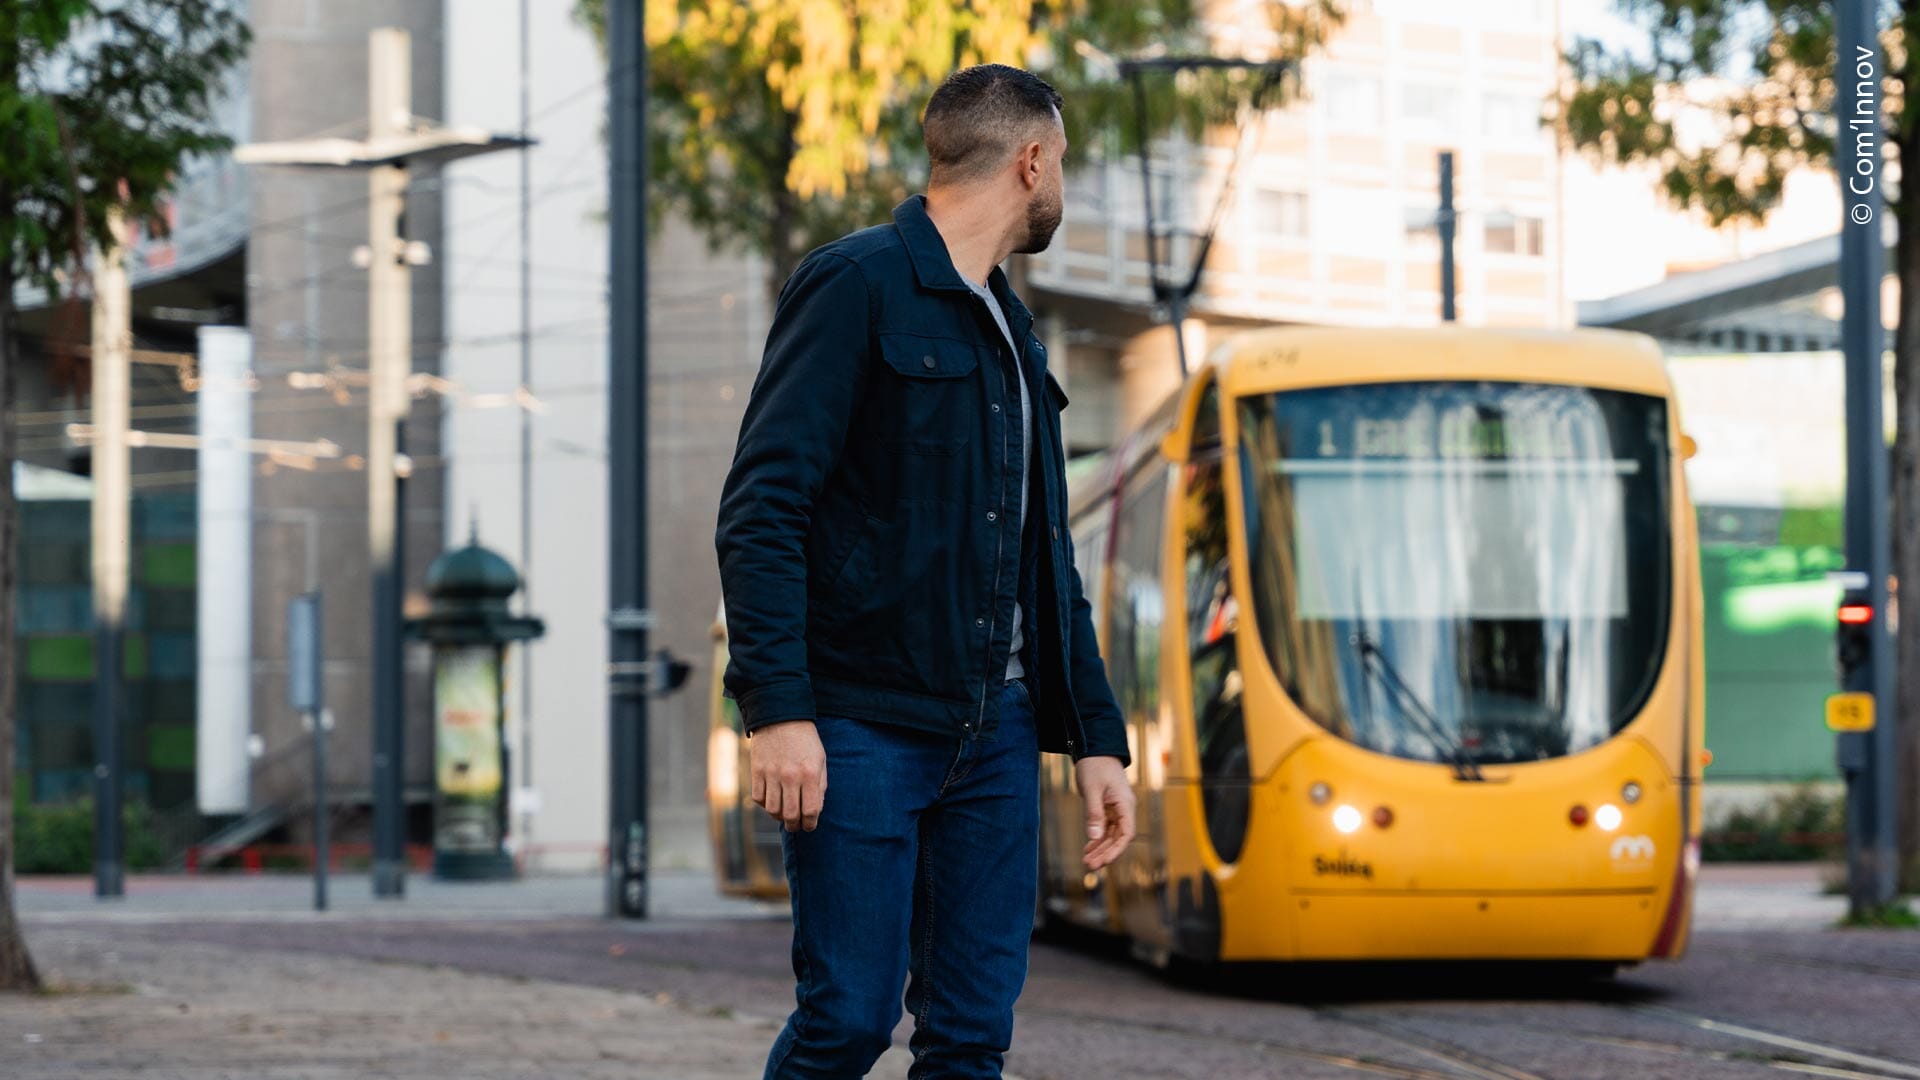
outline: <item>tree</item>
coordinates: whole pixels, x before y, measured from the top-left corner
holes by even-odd
[[[1591,40],[1576,41],[1565,56],[1573,77],[1559,110],[1560,125],[1571,144],[1613,162],[1653,166],[1663,192],[1676,206],[1701,209],[1713,224],[1762,218],[1779,203],[1788,174],[1802,166],[1833,167],[1835,26],[1831,0],[1615,0],[1620,12],[1648,32],[1648,47],[1625,51]],[[1920,581],[1920,197],[1901,182],[1883,187],[1896,229],[1894,272],[1900,285],[1895,338],[1894,571],[1903,588],[1897,605],[1901,807],[1899,848],[1909,890],[1920,880],[1920,682],[1920,590],[1910,584]],[[1885,65],[1881,99],[1888,163],[1903,181],[1904,162],[1915,157],[1919,135],[1911,94],[1920,78],[1920,0],[1886,0],[1879,4]],[[1703,120],[1721,137],[1700,138]]]
[[[885,5],[848,0],[653,0],[646,8],[651,102],[649,154],[654,214],[673,210],[719,246],[742,248],[769,256],[769,288],[777,290],[804,252],[857,228],[886,220],[894,204],[925,183],[918,116],[932,88],[954,68],[987,61],[1027,64],[1053,82],[1070,101],[1064,117],[1073,148],[1131,149],[1130,92],[1102,71],[1101,52],[1125,56],[1157,43],[1173,53],[1210,51],[1197,26],[1191,0],[900,0]],[[1150,130],[1179,124],[1190,130],[1230,115],[1233,101],[1245,101],[1243,74],[1181,76],[1179,94],[1154,94]],[[1338,0],[1270,0],[1269,11],[1284,55],[1298,57],[1319,45],[1341,20]],[[606,0],[575,0],[579,16],[604,40]]]
[[[23,358],[16,324],[15,289],[22,282],[43,286],[49,296],[75,296],[84,280],[87,251],[110,241],[109,216],[117,208],[152,232],[164,231],[163,200],[184,158],[224,150],[230,142],[214,125],[210,115],[227,73],[244,55],[249,36],[241,12],[224,0],[0,0],[0,479],[0,709],[0,989],[32,989],[39,981],[13,911],[13,814],[18,511],[12,484],[16,447],[17,372]]]

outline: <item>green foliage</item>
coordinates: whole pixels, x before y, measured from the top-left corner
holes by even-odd
[[[14,867],[19,874],[90,874],[93,862],[94,810],[91,799],[51,805],[31,805],[23,794],[24,784],[16,783],[14,803],[15,844]],[[125,852],[128,868],[136,870],[157,868],[164,862],[167,852],[153,830],[150,811],[144,804],[130,803],[123,810]]]
[[[1729,814],[1719,826],[1703,833],[1702,856],[1705,861],[1810,861],[1836,857],[1844,848],[1845,811],[1843,799],[1825,794],[1810,786],[1801,786],[1774,796],[1766,805],[1753,809],[1741,809]]]
[[[1073,156],[1128,151],[1134,143],[1131,91],[1113,76],[1107,56],[1126,56],[1156,45],[1173,54],[1210,52],[1195,22],[1194,0],[898,0],[885,4],[845,0],[659,0],[648,5],[651,211],[680,213],[715,244],[769,254],[776,285],[802,252],[854,229],[885,220],[893,205],[926,182],[918,117],[934,86],[954,68],[992,60],[1029,67],[1053,82],[1068,100],[1063,116]],[[1234,104],[1246,100],[1246,73],[1151,78],[1149,133],[1179,125],[1191,130],[1232,115]],[[1268,10],[1285,54],[1299,57],[1319,45],[1341,20],[1338,0],[1270,1]],[[576,0],[576,13],[604,42],[607,0]]]
[[[0,282],[25,277],[55,288],[58,271],[75,266],[89,248],[109,240],[109,211],[116,207],[154,232],[165,230],[160,203],[183,159],[223,149],[230,140],[213,125],[210,111],[228,73],[243,57],[249,38],[241,4],[227,0],[0,0],[0,272]]]
[[[1645,33],[1631,48],[1614,48],[1593,39],[1576,39],[1565,55],[1573,79],[1559,109],[1559,124],[1572,145],[1608,161],[1656,166],[1664,193],[1677,205],[1701,209],[1712,224],[1759,219],[1780,202],[1787,173],[1804,164],[1829,164],[1833,153],[1833,6],[1826,0],[1615,0],[1619,13]],[[1888,43],[1890,57],[1905,57],[1903,33]],[[1911,128],[1902,114],[1901,130]]]
[[[1906,929],[1920,929],[1920,916],[1916,914],[1909,900],[1903,898],[1890,903],[1855,914],[1851,913],[1838,924],[1844,928]]]

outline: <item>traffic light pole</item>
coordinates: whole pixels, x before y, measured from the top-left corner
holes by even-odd
[[[1894,643],[1887,626],[1891,546],[1887,452],[1882,397],[1885,337],[1880,314],[1880,292],[1885,273],[1879,140],[1881,136],[1881,65],[1873,0],[1837,0],[1836,117],[1839,129],[1837,170],[1846,192],[1838,279],[1845,306],[1841,334],[1845,359],[1847,472],[1845,542],[1849,566],[1866,575],[1863,598],[1871,608],[1864,663],[1843,667],[1844,691],[1871,693],[1878,720],[1870,730],[1839,734],[1836,758],[1847,781],[1848,893],[1852,915],[1858,917],[1892,902],[1897,896],[1895,773]]]
[[[646,104],[647,59],[644,38],[644,0],[608,0],[610,189],[609,195],[611,315],[609,393],[609,713],[610,791],[606,912],[610,917],[645,918],[648,912],[648,698],[649,686],[648,633],[652,620],[647,605],[647,309],[646,222],[647,189]]]

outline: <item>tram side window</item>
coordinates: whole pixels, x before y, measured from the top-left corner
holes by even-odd
[[[1193,716],[1203,787],[1202,796],[1214,848],[1223,861],[1235,861],[1244,840],[1247,820],[1249,764],[1242,704],[1242,682],[1234,647],[1240,610],[1231,585],[1225,476],[1218,426],[1218,390],[1210,387],[1201,401],[1189,461],[1184,468],[1182,501],[1186,611]]]
[[[1106,609],[1106,597],[1103,585],[1104,556],[1107,532],[1105,503],[1098,514],[1085,516],[1071,529],[1074,552],[1074,567],[1080,578],[1083,594],[1090,604],[1093,626],[1103,628]]]
[[[1116,523],[1113,607],[1106,650],[1112,684],[1121,709],[1131,724],[1151,718],[1159,703],[1159,644],[1163,610],[1159,558],[1165,514],[1167,471],[1161,467],[1150,467],[1136,474],[1125,490]]]

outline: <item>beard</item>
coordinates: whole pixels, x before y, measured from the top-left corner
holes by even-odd
[[[1014,249],[1018,254],[1037,254],[1047,249],[1063,218],[1063,194],[1057,187],[1044,193],[1037,193],[1027,206],[1027,234],[1024,242]]]

